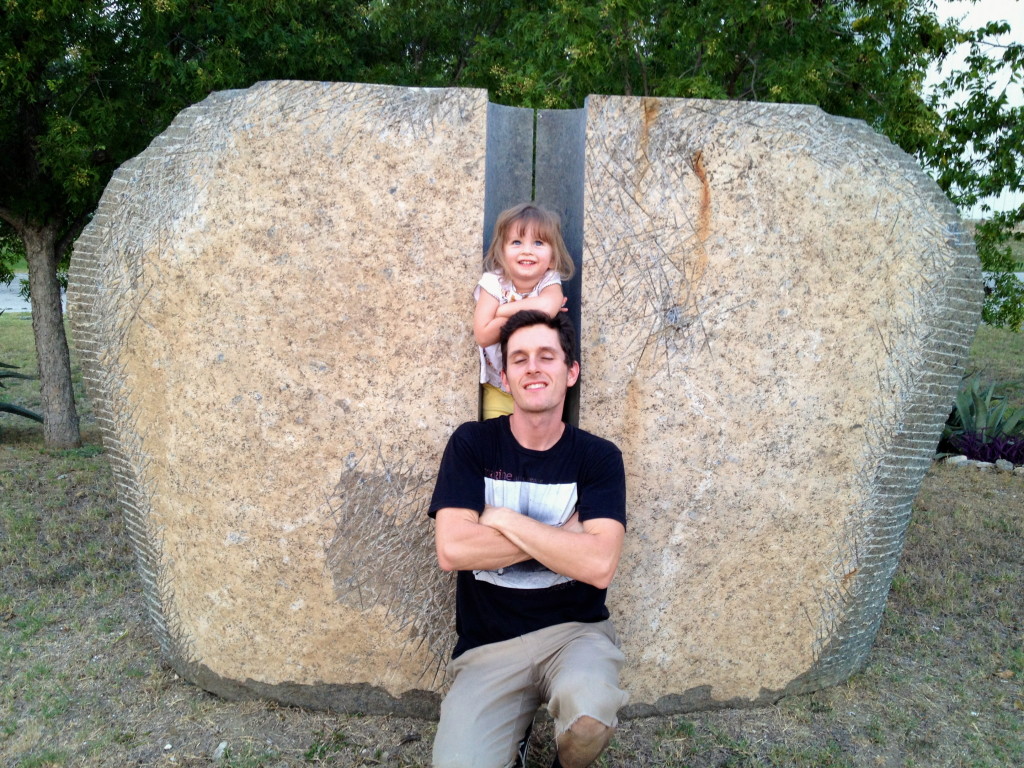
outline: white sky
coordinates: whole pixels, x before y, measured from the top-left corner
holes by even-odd
[[[1001,20],[1009,22],[1011,29],[1011,34],[999,38],[999,42],[1024,42],[1024,3],[1019,0],[979,0],[973,3],[966,0],[939,0],[936,2],[938,19],[942,21],[953,18],[962,20],[961,26],[968,28],[977,28],[990,21]],[[1003,210],[1020,205],[1024,200],[1024,194],[1018,193],[989,201],[994,210]],[[1010,105],[1024,105],[1024,96],[1020,83],[1009,86],[1008,94]],[[947,74],[955,68],[959,68],[964,58],[955,54],[950,56],[943,68],[942,74]],[[969,215],[976,217],[981,215],[980,211],[974,210]],[[939,74],[933,72],[933,77],[937,79]]]

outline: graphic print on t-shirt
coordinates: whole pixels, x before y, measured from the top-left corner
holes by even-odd
[[[546,484],[485,478],[485,501],[488,505],[509,508],[545,524],[561,527],[569,518],[575,509],[577,501],[577,487],[575,483],[561,484]],[[554,573],[535,560],[531,560],[494,571],[474,571],[475,578],[502,587],[516,589],[541,589],[570,581],[567,577]]]

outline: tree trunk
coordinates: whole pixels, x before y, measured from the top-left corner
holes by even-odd
[[[57,279],[58,255],[56,251],[58,229],[56,223],[48,222],[39,227],[29,223],[18,229],[25,246],[29,272],[33,329],[41,388],[44,441],[47,447],[61,449],[74,448],[81,445],[79,422],[72,389],[69,352],[64,326],[59,283]]]

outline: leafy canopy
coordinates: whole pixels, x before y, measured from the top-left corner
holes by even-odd
[[[1007,25],[996,21],[976,31],[938,22],[932,0],[493,0],[489,2],[393,0],[0,0],[0,218],[58,219],[70,233],[94,207],[115,166],[139,152],[182,109],[216,90],[248,86],[261,79],[347,80],[411,85],[481,87],[498,103],[536,108],[574,108],[592,93],[751,100],[816,104],[829,113],[864,120],[922,162],[953,201],[964,208],[1003,190],[1021,189],[1024,119],[994,84],[999,73],[1020,84],[1024,62],[1020,46],[994,47],[993,40]],[[978,245],[985,269],[996,272],[996,291],[986,306],[987,321],[1019,326],[1024,313],[1019,286],[1010,277],[1009,239],[1024,215],[1020,208],[978,228]],[[926,93],[925,77],[931,63],[942,62],[959,42],[972,48],[966,64],[933,93]],[[947,112],[940,106],[962,93]]]
[[[1009,26],[997,21],[977,30],[962,30],[956,22],[939,23],[932,0],[687,0],[673,3],[662,0],[498,0],[490,4],[445,0],[429,4],[414,0],[375,0],[366,5],[369,28],[382,41],[384,57],[368,68],[368,79],[414,85],[459,85],[486,88],[497,103],[538,108],[576,108],[592,93],[749,100],[813,104],[832,114],[863,120],[918,159],[963,211],[985,197],[1020,188],[1024,172],[1021,108],[1009,108],[1004,91],[994,87],[1000,74],[1019,85],[1024,75],[1020,46],[996,47],[992,40]],[[977,246],[985,270],[994,274],[995,291],[985,300],[985,321],[1018,329],[1024,319],[1024,285],[1015,279],[1008,243],[1024,216],[1024,208],[992,217],[977,230]],[[943,61],[961,42],[972,47],[965,70],[954,72],[931,94],[924,83],[930,65]],[[969,96],[947,111],[943,107],[958,90]]]

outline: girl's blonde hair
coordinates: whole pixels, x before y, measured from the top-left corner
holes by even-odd
[[[502,211],[496,220],[490,245],[485,256],[483,266],[485,271],[498,271],[507,272],[503,250],[504,244],[513,227],[518,227],[516,234],[521,237],[530,229],[534,229],[538,237],[551,245],[553,253],[551,268],[558,272],[563,280],[569,280],[575,272],[575,267],[565,245],[561,230],[560,216],[554,212],[532,203],[524,203]]]

